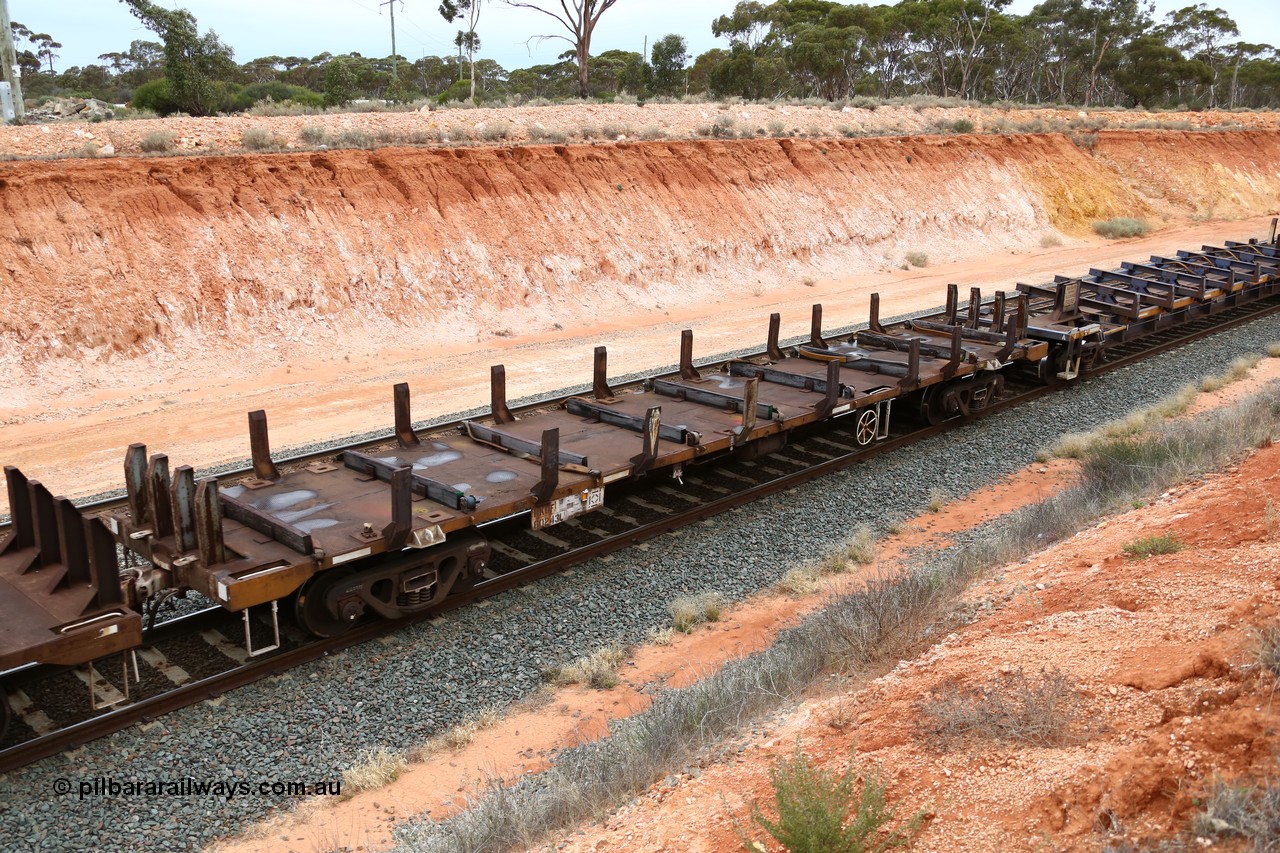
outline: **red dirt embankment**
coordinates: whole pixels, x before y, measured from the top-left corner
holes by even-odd
[[[532,330],[732,292],[733,283],[750,277],[768,287],[789,275],[899,266],[908,251],[927,251],[934,262],[1026,246],[1052,230],[1080,233],[1095,219],[1116,216],[1232,218],[1268,212],[1280,194],[1280,133],[1261,131],[1222,133],[1104,132],[1092,153],[1057,135],[680,142],[446,150],[382,149],[228,157],[0,163],[0,333],[5,341],[0,367],[31,373],[41,364],[66,357],[79,368],[99,361],[150,353],[162,362],[220,351],[279,358],[284,351],[331,350],[345,333],[419,347],[473,338],[480,331]]]

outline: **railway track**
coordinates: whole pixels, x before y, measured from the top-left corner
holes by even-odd
[[[0,750],[0,772],[5,772],[305,663],[387,634],[404,626],[535,580],[581,562],[663,534],[945,431],[964,428],[964,419],[897,430],[871,447],[859,446],[854,420],[846,418],[799,431],[781,451],[714,465],[686,467],[678,487],[670,480],[629,484],[611,499],[608,510],[572,519],[547,531],[530,530],[519,516],[482,527],[493,548],[493,577],[450,599],[436,611],[405,620],[369,622],[331,639],[307,639],[301,631],[281,625],[281,649],[262,658],[248,659],[236,640],[242,630],[242,616],[213,608],[158,625],[134,660],[129,652],[103,665],[96,690],[105,702],[123,699],[123,666],[135,667],[140,678],[126,704],[98,714],[59,718],[54,708],[70,690],[85,691],[86,672],[79,668],[33,667],[5,677],[17,718]],[[1113,357],[1092,371],[1097,376],[1279,311],[1280,297],[1272,297],[1158,332],[1113,350]],[[1010,381],[1005,398],[983,413],[1002,412],[1054,391],[1055,387]],[[293,458],[288,464],[302,465],[335,455],[332,449]],[[548,404],[544,400],[519,409],[528,413]],[[390,438],[354,445],[374,449]],[[224,477],[244,475],[226,471]]]

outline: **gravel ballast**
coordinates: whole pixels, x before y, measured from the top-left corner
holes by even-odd
[[[0,830],[9,845],[38,850],[192,849],[234,833],[292,799],[258,792],[259,782],[335,781],[362,755],[381,746],[404,752],[483,707],[509,705],[541,688],[544,668],[586,654],[610,642],[639,643],[650,628],[669,624],[667,604],[679,596],[713,590],[737,601],[772,585],[790,568],[830,548],[862,523],[881,531],[892,521],[922,512],[934,489],[957,497],[1023,467],[1064,432],[1084,431],[1166,396],[1183,384],[1222,370],[1237,356],[1260,353],[1280,337],[1280,317],[1270,317],[1074,387],[729,513],[446,616],[319,661],[192,708],[0,777]],[[82,783],[177,783],[189,778],[199,782],[246,782],[249,794],[80,794]]]

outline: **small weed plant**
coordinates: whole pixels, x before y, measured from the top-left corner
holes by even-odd
[[[907,846],[924,821],[924,813],[917,813],[902,821],[898,821],[898,807],[888,802],[885,785],[878,768],[860,774],[852,764],[841,774],[818,768],[798,746],[794,756],[781,761],[769,772],[775,799],[768,810],[755,800],[750,805],[751,820],[792,853],[869,853]],[[746,849],[761,849],[739,828]]]
[[[1140,538],[1125,544],[1122,549],[1123,553],[1131,559],[1144,559],[1152,556],[1170,554],[1181,551],[1185,545],[1172,533],[1166,533],[1157,535],[1151,535]]]
[[[917,267],[925,267],[929,264],[929,259],[926,253],[918,251],[911,251],[906,253],[905,260],[909,265]]]

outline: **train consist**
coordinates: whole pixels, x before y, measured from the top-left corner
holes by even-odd
[[[868,328],[840,337],[823,336],[821,306],[814,306],[810,341],[785,351],[779,344],[779,315],[772,315],[765,353],[699,370],[694,367],[692,332],[682,334],[679,370],[615,392],[606,382],[606,351],[596,349],[592,394],[566,398],[515,417],[507,405],[503,367],[491,368],[491,417],[463,422],[453,434],[418,435],[412,427],[408,385],[394,387],[395,440],[285,467],[272,461],[264,412],[249,413],[252,474],[196,480],[190,466],[171,468],[167,457],[133,444],[124,458],[126,502],[87,514],[11,466],[4,468],[12,523],[0,537],[0,673],[33,664],[85,665],[144,644],[144,623],[168,599],[194,589],[228,610],[244,613],[246,653],[257,656],[278,646],[281,605],[310,633],[331,637],[370,617],[393,619],[437,608],[450,596],[494,575],[479,524],[526,513],[534,530],[568,523],[607,504],[610,485],[661,475],[679,479],[685,467],[730,455],[775,453],[799,427],[839,418],[852,419],[857,443],[868,446],[888,435],[890,418],[905,408],[933,424],[979,412],[999,397],[1010,370],[1053,383],[1072,381],[1119,343],[1272,295],[1280,288],[1280,257],[1274,221],[1269,241],[1233,242],[1036,285],[984,299],[975,288],[963,302],[954,284],[948,288],[946,309],[929,316],[882,325],[873,294]],[[258,607],[275,636],[254,639],[249,612]]]

